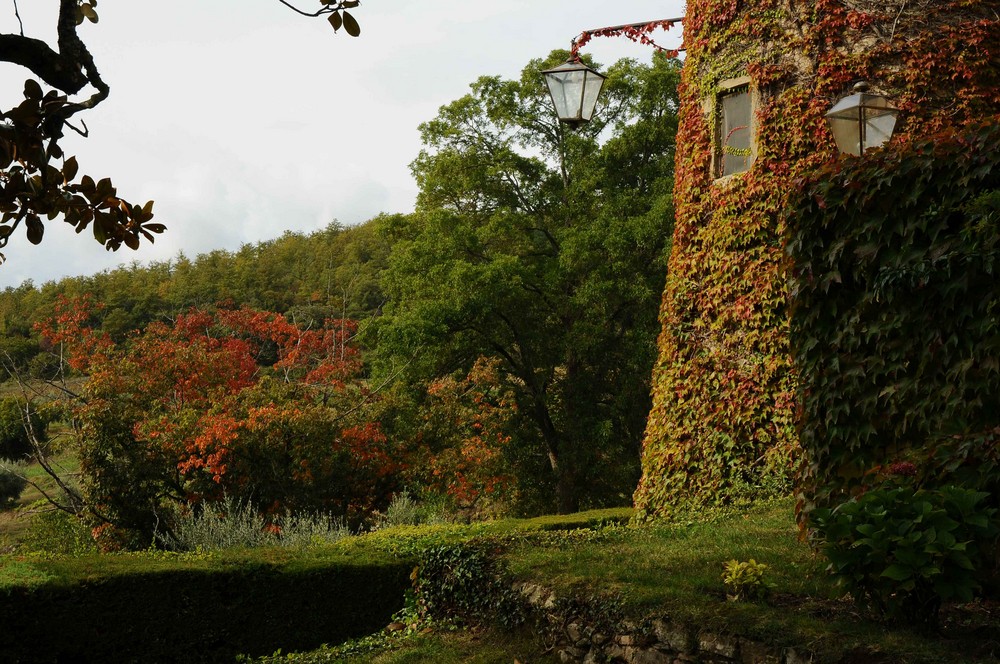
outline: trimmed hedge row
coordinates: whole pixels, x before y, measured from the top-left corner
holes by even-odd
[[[168,569],[97,575],[68,583],[55,581],[31,588],[15,587],[0,591],[0,659],[5,662],[233,662],[238,654],[261,655],[282,651],[305,650],[375,632],[388,623],[392,614],[401,609],[413,562],[388,559],[359,562],[337,560],[292,566],[262,562],[243,563],[220,569]]]

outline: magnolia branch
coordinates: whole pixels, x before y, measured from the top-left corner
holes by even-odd
[[[329,14],[347,8],[353,8],[360,5],[360,0],[343,0],[339,2],[331,2],[320,9],[313,12],[309,12],[301,9],[286,0],[277,0],[282,4],[289,8],[300,15],[312,18],[318,17],[325,14]]]

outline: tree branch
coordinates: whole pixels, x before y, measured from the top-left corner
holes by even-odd
[[[43,41],[14,34],[0,34],[0,61],[7,62],[27,68],[49,85],[69,94],[74,94],[80,91],[88,81],[80,66],[56,51]]]
[[[348,8],[353,8],[361,3],[346,2],[342,0],[339,2],[331,3],[314,12],[310,12],[302,10],[286,0],[277,0],[282,4],[299,14],[303,16],[314,18],[324,14],[328,14]]]

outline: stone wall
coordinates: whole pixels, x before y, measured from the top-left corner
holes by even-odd
[[[575,612],[562,607],[553,592],[536,584],[524,583],[516,587],[540,618],[547,635],[562,662],[626,664],[807,664],[813,662],[813,654],[801,649],[774,647],[737,636],[720,634],[677,623],[664,616],[648,618],[640,623],[624,621],[612,628],[596,626]]]

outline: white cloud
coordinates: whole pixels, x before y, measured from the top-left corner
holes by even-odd
[[[69,153],[77,154],[84,172],[111,176],[123,196],[136,203],[154,198],[157,217],[169,230],[151,246],[109,255],[94,241],[75,236],[66,224],[51,222],[41,247],[32,247],[19,235],[7,248],[8,263],[0,268],[0,288],[31,277],[37,283],[67,275],[92,273],[122,262],[168,259],[182,249],[188,256],[213,249],[237,249],[241,244],[274,238],[286,230],[312,231],[334,220],[354,224],[381,212],[410,210],[417,192],[408,167],[420,148],[417,126],[435,115],[438,108],[467,92],[469,83],[481,75],[517,76],[526,61],[567,45],[583,28],[683,15],[683,0],[634,0],[625,4],[597,0],[510,0],[506,3],[438,0],[432,3],[368,0],[354,12],[363,28],[359,40],[334,32],[324,21],[302,19],[272,0],[243,3],[178,0],[167,4],[127,0],[101,0],[99,25],[85,26],[83,34],[112,90],[111,97],[86,117],[92,138],[66,140]],[[586,49],[604,64],[623,56],[648,59],[651,52],[624,39],[594,40]],[[20,4],[28,36],[49,37],[53,2]],[[25,71],[0,64],[0,105],[6,108],[17,102]],[[1,31],[17,30],[13,16],[0,17]],[[300,6],[320,5],[312,0],[300,0]]]

